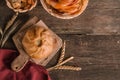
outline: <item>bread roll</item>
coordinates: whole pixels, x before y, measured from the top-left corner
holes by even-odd
[[[46,58],[50,55],[53,50],[54,43],[54,39],[51,34],[48,30],[38,26],[35,26],[27,30],[22,40],[22,42],[24,49],[30,57],[34,58],[35,59],[41,59]]]

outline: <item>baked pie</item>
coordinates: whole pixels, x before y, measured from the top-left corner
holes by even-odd
[[[36,6],[37,0],[6,0],[8,7],[12,9],[17,12],[25,12],[32,9]]]
[[[45,9],[46,10],[52,15],[58,18],[64,19],[68,19],[73,18],[79,15],[83,12],[86,7],[88,3],[88,0],[41,0],[41,2],[43,6]]]

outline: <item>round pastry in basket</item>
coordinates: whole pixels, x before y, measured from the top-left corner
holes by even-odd
[[[12,9],[16,12],[21,12],[19,13],[26,12],[33,9],[36,5],[37,4],[37,0],[6,0],[7,6],[11,9]]]
[[[45,10],[52,15],[58,18],[65,19],[70,19],[76,17],[82,13],[85,9],[88,3],[88,0],[40,0]]]

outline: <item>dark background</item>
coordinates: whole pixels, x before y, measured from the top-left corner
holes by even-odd
[[[22,20],[23,24],[30,18],[34,16],[36,16],[40,19],[44,21],[49,27],[51,29],[61,37],[62,39],[67,41],[66,52],[65,58],[72,56],[76,57],[75,58],[75,59],[67,63],[67,65],[79,66],[82,67],[82,71],[77,72],[75,71],[59,70],[51,71],[50,74],[52,79],[55,80],[120,80],[120,30],[120,0],[89,0],[89,3],[87,8],[80,16],[73,19],[68,20],[64,20],[58,19],[52,16],[45,11],[39,1],[38,2],[37,6],[31,11],[24,13],[19,14],[17,20]],[[12,15],[15,14],[13,11],[6,6],[5,0],[0,0],[0,26],[3,28]],[[12,37],[17,31],[21,26],[19,26],[16,31],[12,34],[7,42],[4,47],[5,48],[12,49],[16,49],[12,40]],[[52,65],[56,64],[57,60],[59,56],[60,52],[59,51],[47,66],[48,67],[52,66]]]

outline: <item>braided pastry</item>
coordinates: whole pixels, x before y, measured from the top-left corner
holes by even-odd
[[[46,0],[46,3],[51,6],[51,7],[59,12],[63,13],[74,14],[81,10],[81,9],[83,5],[83,1],[85,0]]]
[[[29,29],[28,29],[23,38],[22,43],[24,48],[28,55],[35,59],[40,59],[47,58],[51,53],[53,49],[54,43],[54,39],[51,34],[48,30],[43,28],[39,26],[35,26],[33,27]]]

